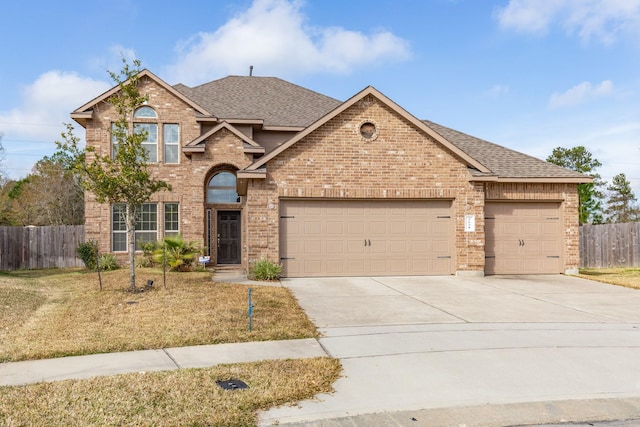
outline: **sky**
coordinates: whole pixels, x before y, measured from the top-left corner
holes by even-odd
[[[122,58],[138,58],[143,65],[171,85],[179,83],[193,86],[231,75],[248,75],[251,64],[255,75],[277,77],[344,101],[370,84],[418,118],[425,119],[545,160],[555,147],[585,146],[602,165],[597,171],[608,183],[617,173],[625,173],[637,197],[640,193],[640,0],[212,0],[194,1],[95,0],[91,2],[34,0],[3,4],[0,31],[0,131],[5,157],[1,165],[12,179],[24,178],[41,157],[52,154],[71,112],[113,86],[107,71],[120,71]],[[76,135],[84,137],[83,129],[76,124]]]

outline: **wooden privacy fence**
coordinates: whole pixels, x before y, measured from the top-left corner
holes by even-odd
[[[584,225],[580,227],[580,267],[600,268],[605,267],[640,267],[640,222],[632,223],[610,224],[592,225]]]
[[[77,256],[76,250],[79,244],[84,242],[84,226],[80,225],[70,226],[12,227],[0,226],[0,270],[37,269],[73,267],[84,267],[83,263]]]

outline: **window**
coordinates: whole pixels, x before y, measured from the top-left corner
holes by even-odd
[[[137,134],[141,133],[145,133],[146,137],[144,141],[142,141],[142,145],[145,149],[147,153],[147,161],[153,163],[157,162],[157,153],[158,131],[158,125],[154,123],[134,123],[134,132]]]
[[[117,252],[126,252],[127,250],[126,218],[126,204],[114,204],[112,207],[112,251]]]
[[[140,250],[140,243],[154,242],[157,241],[158,237],[157,229],[158,224],[157,213],[157,203],[143,203],[139,211],[136,226],[135,236],[136,244],[136,250]]]
[[[145,106],[138,108],[134,113],[134,118],[157,118],[157,116],[156,112],[152,108],[147,106]]]
[[[140,250],[140,243],[153,242],[157,240],[157,203],[143,203],[139,211],[138,215],[135,234],[136,246],[136,250]],[[126,252],[128,249],[127,245],[126,220],[126,204],[114,204],[112,207],[112,251],[117,252]]]
[[[164,203],[164,235],[167,237],[173,237],[179,234],[179,203]]]
[[[112,123],[111,128],[111,134],[112,154],[112,158],[115,158],[117,150],[118,145],[117,147],[118,142],[116,134],[117,132],[117,128],[115,123]]]
[[[163,127],[164,157],[164,163],[179,163],[179,124],[165,124]]]
[[[237,193],[236,188],[236,176],[230,172],[220,172],[212,177],[208,184],[207,193],[207,203],[240,203],[240,198]]]

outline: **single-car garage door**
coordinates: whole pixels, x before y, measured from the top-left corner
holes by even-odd
[[[485,209],[485,223],[486,253],[485,274],[554,274],[562,272],[562,230],[559,203],[523,203],[487,202]]]
[[[453,273],[454,260],[453,221],[451,211],[451,201],[373,201],[351,200],[282,200],[280,206],[280,251],[285,277],[419,275],[444,275]]]

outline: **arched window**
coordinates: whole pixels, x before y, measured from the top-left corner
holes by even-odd
[[[146,106],[144,106],[139,108],[134,112],[134,118],[151,118],[155,119],[157,118],[157,114],[153,108]]]
[[[207,189],[207,203],[240,203],[240,198],[237,193],[236,188],[236,177],[233,173],[224,171],[216,174],[209,181]]]

